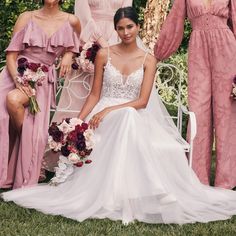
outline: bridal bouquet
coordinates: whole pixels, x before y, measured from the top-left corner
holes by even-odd
[[[77,57],[75,57],[75,61],[72,65],[72,67],[75,71],[76,70],[80,68],[85,72],[92,73],[94,72],[94,64],[96,56],[97,53],[100,48],[99,44],[92,42],[87,42],[87,43],[80,47],[80,51]]]
[[[23,85],[24,86],[29,86],[32,88],[32,92],[33,91],[31,95],[27,95],[29,96],[29,112],[34,115],[38,112],[40,111],[40,109],[38,103],[36,99],[36,87],[38,86],[42,86],[43,81],[46,77],[46,73],[48,72],[48,68],[46,66],[39,63],[34,63],[30,62],[25,58],[21,58],[17,60],[18,68],[17,66],[18,75],[16,78],[17,82]]]
[[[236,75],[233,80],[232,87],[231,97],[235,100],[236,100]]]
[[[94,144],[93,137],[93,132],[88,126],[88,124],[77,118],[68,118],[57,124],[55,121],[49,128],[49,134],[48,141],[49,147],[52,151],[62,153],[59,157],[58,165],[55,169],[55,176],[51,179],[50,184],[52,185],[56,185],[65,181],[67,177],[71,175],[76,167],[81,167],[85,164],[89,164],[93,161],[88,158],[92,150]]]

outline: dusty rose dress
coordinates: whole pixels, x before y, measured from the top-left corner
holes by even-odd
[[[118,43],[118,36],[115,30],[114,31],[113,17],[115,13],[118,8],[128,6],[132,6],[132,0],[75,0],[75,15],[79,17],[81,23],[82,29],[80,37],[81,43],[82,45],[89,41],[92,42],[96,42],[102,36],[111,45]],[[69,112],[72,111],[79,111],[84,103],[90,91],[92,84],[93,74],[83,73],[72,73],[72,75],[67,78],[61,96],[58,106],[58,110],[53,117],[53,121],[61,121],[62,118],[76,116],[79,112]],[[69,80],[73,80],[73,82],[69,84]],[[73,78],[78,77],[75,79]]]
[[[29,113],[25,108],[25,115],[22,130],[21,138],[17,140],[9,162],[8,152],[9,154],[9,136],[8,132],[9,126],[9,116],[6,107],[6,97],[9,91],[15,88],[14,84],[6,68],[3,71],[0,76],[0,149],[0,188],[5,187],[11,187],[16,188],[37,183],[40,171],[41,163],[47,141],[47,136],[49,120],[50,106],[55,106],[55,91],[56,81],[54,63],[55,58],[62,54],[66,49],[74,52],[78,52],[79,45],[79,41],[68,20],[50,37],[36,24],[32,18],[23,29],[15,33],[6,51],[15,51],[19,52],[19,57],[23,57],[27,58],[29,62],[41,63],[45,65],[49,68],[47,79],[43,81],[43,85],[37,89],[37,98],[41,111],[34,116]]]
[[[197,120],[197,136],[194,143],[193,156],[193,167],[201,181],[205,184],[209,184],[212,146],[214,134],[216,141],[216,169],[215,186],[230,188],[236,186],[236,102],[231,100],[230,95],[232,84],[232,79],[236,73],[236,0],[212,0],[210,5],[206,6],[203,0],[175,0],[170,13],[163,27],[155,48],[155,54],[158,59],[162,60],[170,56],[179,46],[182,39],[184,27],[184,20],[187,16],[190,20],[193,29],[189,43],[189,47],[188,64],[189,68],[188,81],[188,98],[190,110],[195,112]]]

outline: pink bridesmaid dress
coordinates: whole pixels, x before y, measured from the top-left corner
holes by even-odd
[[[55,106],[55,100],[56,78],[54,63],[55,59],[67,50],[77,53],[79,49],[79,39],[71,26],[68,19],[53,35],[49,36],[37,25],[32,15],[31,20],[27,23],[25,27],[14,35],[6,51],[7,52],[14,51],[19,52],[19,58],[27,58],[29,62],[40,63],[47,66],[49,70],[47,74],[47,79],[43,81],[43,85],[37,88],[37,98],[41,111],[34,116],[29,113],[26,107],[21,137],[17,139],[11,157],[9,157],[9,116],[6,107],[6,97],[9,91],[13,90],[15,87],[14,83],[8,72],[7,68],[4,69],[0,76],[0,162],[0,188],[8,188],[10,187],[17,188],[28,185],[36,184],[38,181],[42,159],[47,141],[50,109],[51,106]]]
[[[132,0],[75,0],[75,14],[80,20],[82,29],[80,37],[81,45],[83,45],[88,42],[96,42],[101,36],[111,45],[118,43],[119,40],[116,32],[114,29],[113,17],[117,9],[121,7],[132,6]],[[89,86],[91,89],[93,78],[93,74],[83,73],[78,76],[77,74],[76,82],[72,85],[68,85],[68,81],[76,76],[76,73],[74,73],[66,79],[66,85],[67,89],[63,88],[58,106],[58,111],[55,112],[53,119],[53,121],[61,121],[63,118],[76,116],[79,113],[77,112],[64,111],[67,110],[80,111],[90,91]]]
[[[236,102],[231,100],[230,95],[232,87],[232,80],[236,73],[236,0],[211,0],[207,6],[207,1],[201,0],[175,0],[172,9],[163,26],[155,48],[155,54],[158,59],[162,60],[168,57],[177,50],[181,42],[183,35],[185,18],[188,17],[192,26],[192,31],[189,43],[188,60],[188,95],[189,109],[196,113],[197,123],[197,136],[194,143],[193,152],[193,168],[197,174],[202,183],[209,184],[212,149],[214,137],[216,142],[216,163],[215,186],[226,188],[231,188],[236,187]]]

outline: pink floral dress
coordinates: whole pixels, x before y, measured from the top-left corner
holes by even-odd
[[[212,0],[210,5],[207,7],[203,0],[175,0],[172,9],[163,26],[155,48],[155,54],[158,59],[162,60],[170,56],[179,46],[183,37],[184,21],[187,16],[191,22],[192,28],[191,37],[189,43],[188,66],[188,95],[189,107],[191,111],[195,112],[197,120],[197,136],[194,143],[193,154],[193,167],[201,181],[205,184],[209,184],[213,139],[215,135],[216,147],[216,170],[215,185],[220,187],[229,188],[236,186],[236,147],[235,143],[236,137],[236,104],[230,97],[232,86],[232,80],[236,73],[236,0]]]

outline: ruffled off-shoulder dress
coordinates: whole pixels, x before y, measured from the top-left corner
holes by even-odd
[[[35,116],[29,113],[28,109],[25,110],[24,120],[22,130],[21,137],[16,140],[13,151],[9,158],[9,115],[6,106],[6,95],[16,87],[6,67],[0,75],[0,188],[6,188],[11,187],[16,188],[37,183],[39,177],[42,159],[47,141],[47,136],[50,113],[50,107],[55,105],[56,76],[54,63],[56,58],[62,55],[66,51],[79,52],[79,40],[77,35],[70,24],[69,19],[64,22],[57,31],[50,36],[31,18],[23,29],[15,33],[9,45],[6,50],[6,52],[14,51],[19,53],[18,58],[26,58],[29,62],[40,63],[48,67],[47,78],[43,81],[43,85],[38,87],[36,95],[41,110]]]

